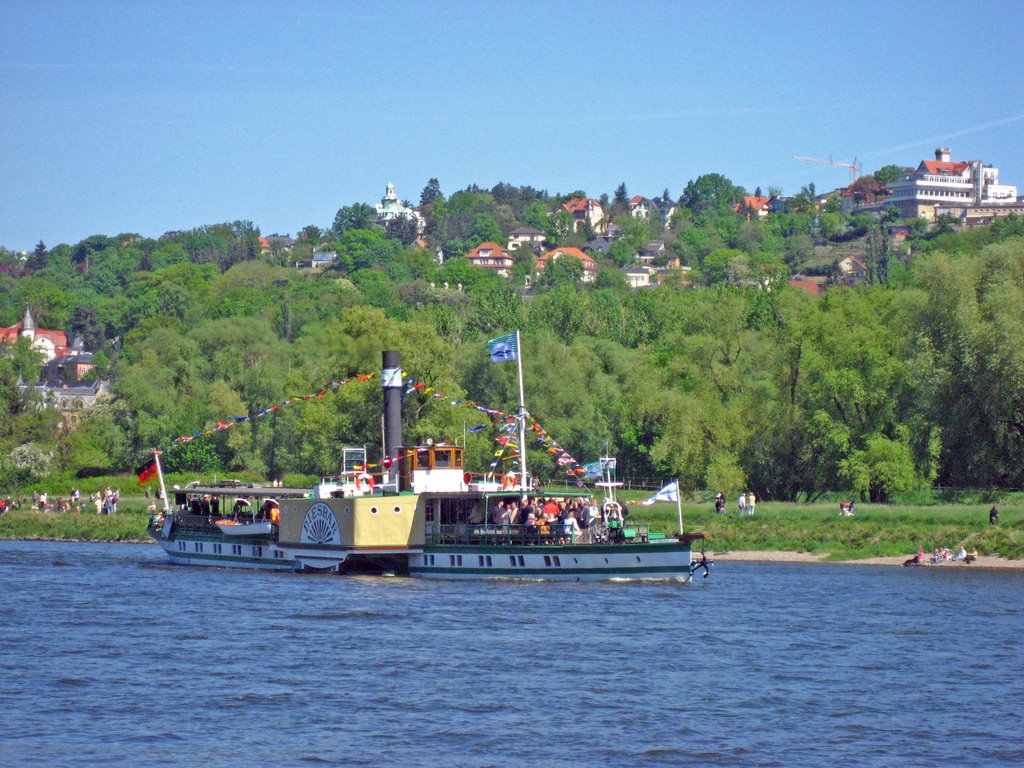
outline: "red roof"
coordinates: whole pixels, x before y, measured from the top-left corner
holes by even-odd
[[[514,264],[514,259],[504,247],[492,242],[484,242],[469,252],[466,257],[474,266],[495,269],[507,269]]]
[[[479,258],[499,258],[508,256],[507,249],[493,242],[488,241],[481,244],[467,253],[466,259]],[[491,252],[483,255],[482,251],[489,251]]]
[[[742,199],[742,206],[753,211],[758,211],[768,206],[771,201],[772,197],[754,196],[744,196]]]
[[[582,262],[584,269],[589,270],[596,270],[597,264],[593,258],[579,249],[574,247],[562,247],[551,250],[539,257],[537,264],[537,269],[542,269],[546,263],[555,259],[560,256],[568,256],[576,258]]]
[[[938,175],[943,172],[952,175],[963,175],[970,167],[970,162],[962,162],[932,161],[926,160],[922,162],[929,174]]]
[[[805,291],[814,296],[819,296],[821,292],[821,288],[818,282],[810,280],[791,279],[787,282],[790,286]]]
[[[636,206],[648,200],[647,198],[643,196],[637,195],[629,200],[629,206]]]
[[[570,213],[582,212],[595,207],[600,207],[600,202],[592,198],[575,198],[563,203],[562,207]]]

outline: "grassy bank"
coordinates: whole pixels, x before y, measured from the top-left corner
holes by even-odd
[[[929,552],[937,547],[976,547],[981,554],[1024,560],[1024,504],[1000,505],[1001,521],[997,527],[988,525],[987,506],[957,504],[918,506],[884,505],[857,505],[854,517],[840,517],[833,503],[799,505],[771,502],[758,504],[756,516],[739,518],[733,514],[722,516],[715,514],[709,504],[684,505],[684,528],[706,532],[709,549],[719,552],[734,550],[771,550],[812,553],[840,560],[899,555],[908,556],[922,546]],[[42,539],[107,541],[146,540],[147,515],[143,498],[124,499],[116,516],[54,514],[19,511],[0,515],[0,539]],[[667,502],[649,506],[629,505],[631,523],[648,523],[655,531],[674,532],[678,527],[676,506]]]
[[[836,504],[797,505],[782,503],[758,503],[756,516],[717,515],[707,504],[697,507],[683,507],[684,527],[688,530],[701,530],[707,534],[709,548],[719,552],[731,550],[776,550],[828,555],[830,559],[847,560],[869,557],[911,555],[922,545],[927,552],[942,546],[955,550],[961,543],[969,550],[975,546],[981,554],[1024,560],[1024,506],[1000,506],[1000,525],[988,525],[988,506],[963,505],[898,506],[857,504],[854,517],[839,517]],[[630,506],[630,522],[651,524],[653,530],[674,531],[678,528],[676,505],[660,503],[649,507]]]
[[[0,539],[43,540],[120,541],[135,541],[150,540],[146,531],[149,515],[142,503],[128,504],[121,502],[116,515],[98,516],[94,512],[77,516],[73,514],[21,510],[7,512],[0,517]]]

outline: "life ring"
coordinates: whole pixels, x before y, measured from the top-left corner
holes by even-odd
[[[466,471],[463,476],[463,481],[466,486],[470,485],[472,480],[472,476],[470,472]]]

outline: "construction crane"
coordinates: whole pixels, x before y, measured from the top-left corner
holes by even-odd
[[[861,166],[857,165],[855,157],[853,163],[835,162],[830,158],[825,160],[804,156],[796,156],[792,159],[808,162],[848,168],[851,174],[851,183],[857,179],[861,170]]]

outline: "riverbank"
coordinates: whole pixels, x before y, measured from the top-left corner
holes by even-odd
[[[709,558],[717,562],[773,563],[887,566],[901,566],[909,556],[881,556],[852,559],[835,559],[828,555],[799,552],[771,550],[760,551],[756,550],[717,552],[708,547]],[[950,569],[962,569],[967,568],[1024,570],[1024,560],[1016,560],[990,555],[979,555],[976,561],[970,564],[952,561],[935,564],[926,561],[924,567]]]

